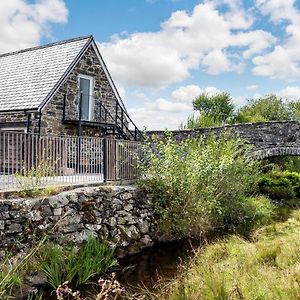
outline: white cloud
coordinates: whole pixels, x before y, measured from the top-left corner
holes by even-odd
[[[49,35],[49,24],[54,23],[67,23],[68,11],[63,0],[37,0],[33,3],[25,0],[9,0],[5,1],[0,1],[0,53],[3,53],[33,46],[38,44],[42,35]]]
[[[189,102],[191,103],[196,97],[200,95],[203,91],[199,86],[195,85],[189,85],[185,86],[182,86],[178,88],[172,92],[171,96],[174,101],[183,102]]]
[[[275,23],[281,22],[283,20],[296,20],[298,16],[297,14],[298,14],[295,8],[295,1],[293,0],[256,0],[256,4],[263,14],[268,15],[270,15],[271,21]]]
[[[243,59],[247,59],[269,47],[275,42],[275,38],[269,33],[262,30],[251,30],[253,20],[249,11],[243,11],[236,1],[222,0],[221,4],[225,2],[229,5],[225,12],[221,12],[218,7],[219,1],[210,1],[196,5],[191,13],[184,10],[173,12],[170,18],[161,23],[161,30],[154,32],[142,32],[124,35],[114,35],[110,42],[99,44],[100,49],[114,77],[126,86],[164,87],[172,83],[180,82],[188,78],[192,70],[202,69],[212,74],[231,71],[241,72],[243,68]],[[235,53],[230,53],[231,48],[235,46]]]
[[[300,100],[300,87],[298,86],[287,86],[286,88],[277,93],[277,95],[284,99],[291,100]]]
[[[254,91],[258,89],[258,85],[249,85],[248,87],[247,85],[247,90],[250,91]]]
[[[188,85],[186,86],[181,86],[173,91],[168,99],[160,98],[150,101],[147,97],[142,106],[143,107],[127,109],[133,119],[140,128],[146,127],[152,130],[159,130],[167,128],[170,129],[178,129],[180,124],[186,121],[188,116],[194,113],[192,102],[198,95],[204,92],[211,95],[222,92],[215,87],[210,87],[202,88],[197,85]],[[136,91],[133,93],[137,96],[140,94]]]
[[[162,112],[175,113],[185,111],[190,111],[192,108],[192,102],[190,103],[185,103],[170,101],[163,98],[159,98],[152,102],[147,102],[145,103],[145,107],[146,111],[150,111],[157,112],[161,111]]]
[[[271,21],[276,24],[282,24],[284,20],[287,24],[285,24],[285,32],[286,34],[282,42],[275,47],[271,52],[258,56],[253,59],[254,66],[253,73],[256,75],[266,76],[272,78],[280,79],[295,80],[300,78],[300,46],[299,48],[300,40],[300,12],[295,5],[295,1],[291,0],[257,0],[257,6],[261,11],[264,14],[269,16]]]

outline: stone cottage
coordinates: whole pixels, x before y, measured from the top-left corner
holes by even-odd
[[[91,35],[37,47],[0,55],[0,131],[17,131],[31,133],[62,135],[103,136],[112,136],[123,139],[134,140],[139,138],[140,133],[130,118],[124,106],[121,98],[102,58],[96,43]]]

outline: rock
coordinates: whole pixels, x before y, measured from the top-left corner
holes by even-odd
[[[126,223],[126,221],[124,217],[120,217],[117,219],[117,223],[120,225],[125,225]]]
[[[145,235],[141,240],[142,243],[146,246],[151,246],[153,245],[153,241],[149,235]]]
[[[34,237],[31,227],[27,227],[27,224],[34,224],[38,239],[45,234],[49,234],[54,241],[57,241],[63,245],[70,243],[80,243],[84,241],[91,235],[100,237],[106,240],[112,246],[122,249],[121,253],[125,254],[134,249],[135,252],[153,243],[149,231],[155,229],[155,222],[152,207],[147,201],[147,196],[139,194],[134,187],[98,187],[80,188],[53,196],[26,200],[20,199],[5,200],[0,203],[0,248],[13,245],[21,232],[24,234],[24,239],[18,245],[23,246],[19,249],[28,248]],[[36,280],[28,278],[29,282]]]
[[[150,225],[148,221],[144,220],[140,220],[137,225],[140,230],[143,234],[145,234],[149,232]]]
[[[43,219],[43,217],[40,211],[34,210],[32,211],[31,211],[27,214],[27,218],[32,221],[39,221]]]
[[[53,214],[51,209],[49,205],[42,205],[41,208],[42,213],[44,217],[52,216]]]
[[[79,224],[70,224],[70,225],[63,227],[61,231],[64,233],[68,233],[75,232],[78,230],[79,226]]]
[[[61,216],[62,212],[62,208],[61,207],[59,208],[53,209],[53,215],[56,216]]]
[[[78,194],[74,192],[75,193],[71,193],[66,196],[69,201],[73,203],[76,203],[78,199]]]
[[[108,225],[112,226],[110,227],[115,227],[117,224],[117,219],[115,217],[111,217],[109,220]]]
[[[134,219],[135,218],[130,215],[128,215],[123,218],[127,221],[128,224],[136,224],[136,220]]]
[[[121,247],[125,247],[129,246],[129,242],[127,241],[122,241],[120,245]]]
[[[55,208],[60,208],[66,206],[69,202],[69,201],[65,195],[60,194],[60,195],[55,196],[50,199],[49,198],[49,203],[52,208],[57,209]]]
[[[118,215],[122,216],[126,216],[130,215],[130,213],[124,210],[121,210],[117,212],[118,214]]]
[[[113,198],[111,202],[112,205],[121,205],[121,207],[123,203],[120,199],[116,198]]]
[[[60,220],[59,227],[60,231],[65,233],[69,232],[73,232],[77,230],[81,221],[81,216],[77,215],[70,215],[65,217]]]
[[[9,206],[7,205],[0,205],[0,212],[5,212],[9,210]]]
[[[120,199],[124,200],[128,200],[132,198],[132,194],[128,192],[126,192],[120,195]]]
[[[133,225],[132,225],[128,228],[129,227],[119,226],[119,228],[122,232],[124,234],[130,239],[128,240],[134,240],[138,238],[139,236],[139,232],[135,226]]]
[[[47,279],[43,273],[39,273],[31,276],[29,275],[25,277],[27,278],[25,278],[28,283],[32,286],[39,286],[44,285],[47,281]]]
[[[21,225],[17,223],[14,223],[10,225],[7,231],[7,233],[18,233],[22,232],[22,227]]]
[[[84,202],[86,200],[86,196],[83,194],[79,195],[79,199],[78,197],[79,202]]]
[[[124,210],[127,211],[128,211],[128,212],[133,210],[133,205],[129,204],[128,204],[124,206]]]
[[[87,224],[86,223],[85,228],[92,231],[99,231],[102,227],[101,225],[93,224]]]

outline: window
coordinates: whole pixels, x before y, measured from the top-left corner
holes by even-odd
[[[81,119],[84,120],[92,120],[93,114],[93,78],[89,76],[83,75],[79,75],[79,93],[81,97]]]

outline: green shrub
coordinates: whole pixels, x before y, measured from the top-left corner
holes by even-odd
[[[272,222],[274,215],[274,206],[267,197],[263,196],[244,197],[240,202],[236,203],[230,207],[228,207],[227,217],[224,221],[225,227],[226,225],[226,230],[244,235],[248,235],[254,230],[264,225],[270,224]]]
[[[241,139],[231,138],[228,134],[216,138],[212,136],[208,138],[189,139],[179,142],[175,141],[170,133],[166,133],[166,139],[161,141],[153,137],[154,144],[148,143],[145,147],[145,163],[140,165],[142,176],[139,185],[146,188],[154,195],[157,213],[160,218],[159,225],[159,230],[166,234],[185,236],[202,234],[212,229],[228,227],[228,220],[236,225],[243,217],[231,213],[234,207],[245,208],[249,206],[244,196],[255,188],[259,175],[259,165],[248,153],[249,149]]]
[[[300,198],[300,174],[296,172],[285,171],[281,171],[275,170],[277,171],[272,171],[262,176],[259,181],[258,185],[258,189],[260,193],[267,195],[274,200],[295,200],[295,198]]]

